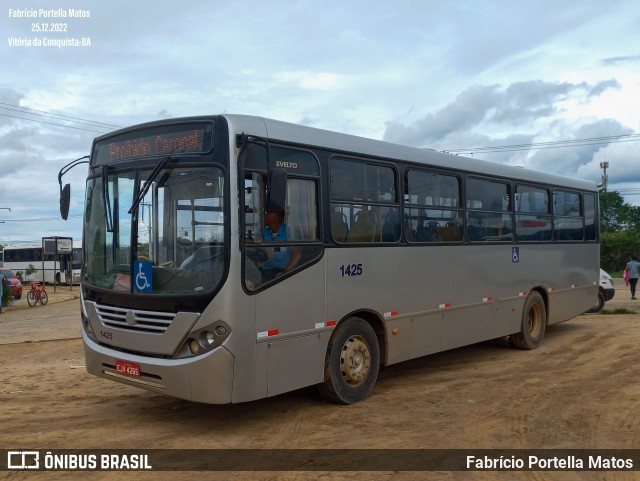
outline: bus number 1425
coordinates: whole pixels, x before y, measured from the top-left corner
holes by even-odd
[[[349,276],[361,276],[363,273],[363,264],[346,264],[348,265],[343,265],[339,267],[342,277]]]

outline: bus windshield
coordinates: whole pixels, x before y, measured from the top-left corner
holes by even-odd
[[[217,167],[186,167],[166,166],[152,177],[152,168],[126,170],[90,177],[87,181],[84,230],[85,241],[83,281],[102,289],[155,295],[206,293],[215,289],[224,278],[225,255],[224,190],[224,173]]]

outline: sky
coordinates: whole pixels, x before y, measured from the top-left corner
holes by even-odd
[[[473,1],[411,0],[322,0],[209,0],[0,0],[0,244],[40,243],[44,236],[81,237],[86,164],[69,172],[62,181],[71,183],[72,203],[68,221],[60,220],[58,171],[69,162],[89,153],[93,137],[136,123],[173,117],[230,113],[255,115],[422,148],[429,148],[603,183],[601,163],[608,162],[608,190],[619,190],[627,203],[640,206],[640,10],[636,1],[568,0],[493,0]]]

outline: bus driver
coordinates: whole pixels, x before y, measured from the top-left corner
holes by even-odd
[[[267,249],[267,260],[261,263],[260,268],[263,273],[263,279],[270,279],[289,271],[296,267],[300,261],[301,251],[299,247],[271,247]],[[284,211],[272,211],[266,210],[264,215],[265,223],[264,241],[269,242],[279,241],[283,242],[291,239],[288,226],[284,222]]]

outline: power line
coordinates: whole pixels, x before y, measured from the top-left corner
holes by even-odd
[[[522,151],[539,150],[547,149],[585,146],[640,141],[640,134],[624,134],[624,135],[568,140],[521,144],[514,144],[497,146],[474,147],[462,149],[447,149],[442,152],[461,155],[472,155],[476,153],[492,153]]]
[[[6,223],[19,222],[31,222],[54,221],[58,221],[63,220],[58,216],[54,216],[50,217],[46,217],[27,219],[2,219],[2,221]],[[69,218],[81,218],[83,214],[75,214],[73,215],[69,215]]]
[[[26,115],[36,116],[68,123],[97,128],[102,130],[96,130],[70,125],[45,121],[32,118],[18,116],[5,113],[0,113],[1,116],[27,121],[42,123],[55,126],[87,131],[98,133],[103,133],[106,131],[111,131],[121,127],[117,125],[94,121],[77,117],[24,107],[8,103],[0,102],[0,108],[10,112],[14,112]]]
[[[105,130],[94,130],[80,127],[76,127],[69,125],[60,124],[34,119],[28,119],[21,117],[5,114],[0,113],[0,116],[35,122],[67,128],[71,128],[73,129],[87,131],[97,133],[105,133]]]
[[[121,128],[121,126],[99,122],[81,118],[35,109],[20,106],[2,102],[0,102],[4,109],[24,113],[30,115],[35,115],[68,120],[77,123],[92,125],[97,127],[110,128]]]

